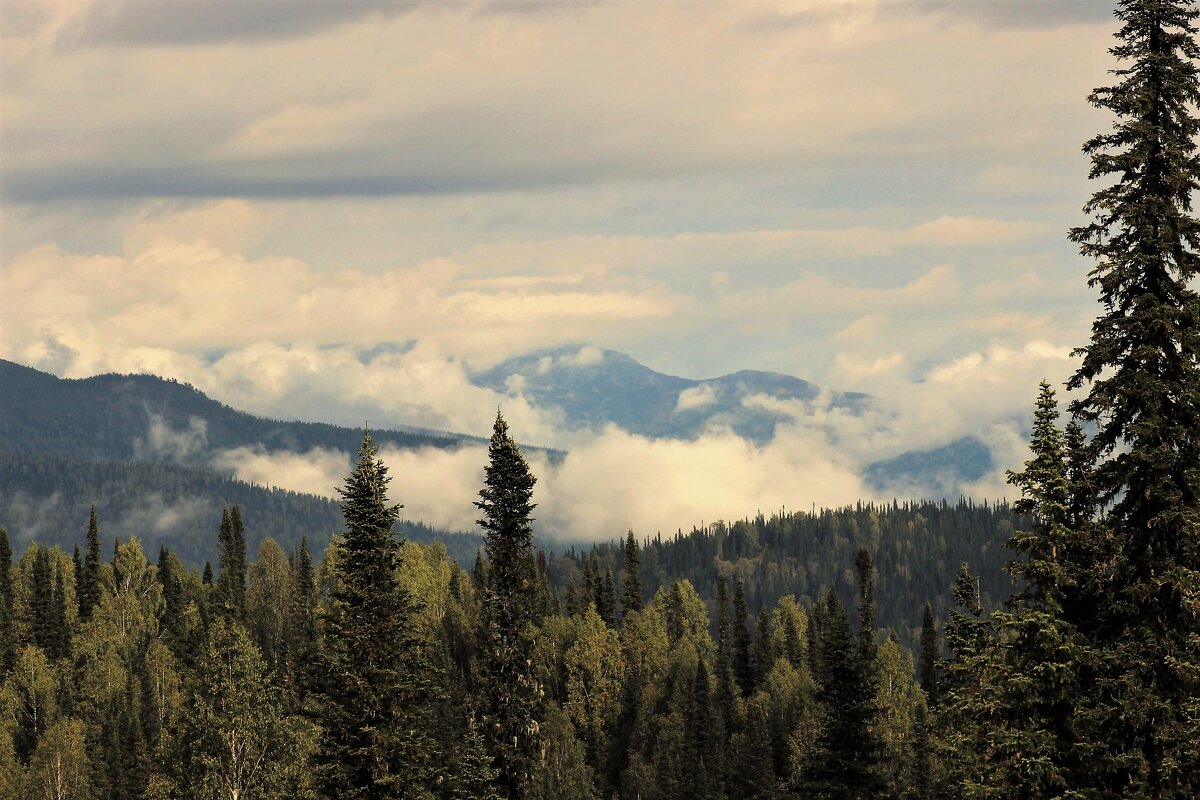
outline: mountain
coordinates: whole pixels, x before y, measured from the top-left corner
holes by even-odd
[[[629,432],[653,438],[695,439],[711,426],[724,426],[760,446],[774,438],[777,425],[791,418],[784,411],[771,409],[772,404],[795,404],[861,410],[872,400],[869,395],[851,392],[826,392],[808,381],[778,373],[747,370],[710,379],[688,379],[656,372],[625,354],[592,347],[567,346],[523,355],[471,376],[476,385],[509,394],[521,393],[534,405],[560,411],[570,427],[597,430],[611,423]]]
[[[190,385],[149,375],[103,375],[82,379],[65,379],[8,361],[0,360],[0,451],[86,460],[163,462],[208,469],[213,452],[242,447],[260,448],[267,452],[304,452],[312,449],[353,450],[361,440],[361,431],[327,424],[266,419],[238,411],[211,399]],[[473,439],[461,435],[415,430],[373,430],[377,444],[405,448],[434,447],[453,448]]]
[[[306,535],[315,553],[321,551],[342,523],[339,505],[328,498],[245,483],[214,467],[215,455],[238,447],[260,452],[354,451],[363,438],[360,430],[325,424],[271,420],[237,411],[208,397],[190,385],[146,375],[103,375],[77,380],[64,379],[0,359],[0,526],[6,527],[19,553],[30,540],[70,547],[81,540],[93,503],[106,537],[137,535],[152,556],[164,544],[195,565],[215,557],[215,539],[223,505],[242,505],[251,557],[264,537],[274,538],[287,550]],[[417,430],[376,430],[371,433],[380,446],[455,448],[477,438]],[[451,555],[469,563],[483,541],[477,535],[439,531],[415,522],[401,524],[399,531],[419,541],[443,541]]]

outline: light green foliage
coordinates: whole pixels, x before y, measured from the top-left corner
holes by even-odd
[[[619,637],[613,629],[609,628],[594,609],[588,608],[579,621],[579,631],[575,642],[565,654],[565,668],[567,684],[566,700],[563,709],[586,744],[589,755],[602,774],[605,770],[605,747],[607,732],[616,719],[619,710],[624,669]]]
[[[578,739],[575,729],[567,715],[551,706],[547,711],[546,718],[541,733],[542,746],[540,756],[536,760],[526,796],[531,800],[598,800],[593,771],[585,761],[585,746]]]
[[[85,725],[80,720],[62,719],[48,728],[40,741],[23,776],[24,796],[41,800],[89,800],[93,797],[90,780],[91,770],[88,757]]]
[[[916,709],[923,700],[915,683],[913,654],[904,651],[894,637],[889,637],[878,649],[876,660],[876,672],[878,684],[878,731],[883,750],[882,767],[888,785],[898,793],[904,793],[913,783],[911,769],[914,753],[913,746]]]
[[[19,651],[14,666],[9,672],[0,691],[7,729],[12,731],[14,747],[18,759],[27,759],[35,749],[38,739],[59,717],[59,707],[57,693],[58,681],[55,671],[41,649],[33,646],[26,646]]]
[[[307,723],[284,715],[278,690],[270,685],[263,660],[239,624],[219,619],[212,624],[207,645],[198,662],[194,688],[189,692],[187,709],[175,744],[180,771],[174,778],[173,794],[186,799],[231,798],[286,798],[308,793],[308,770],[298,769],[313,747],[313,735]]]

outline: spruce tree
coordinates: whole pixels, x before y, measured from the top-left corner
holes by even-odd
[[[925,694],[929,707],[936,707],[940,694],[938,668],[940,651],[934,615],[931,604],[927,602],[924,607],[920,640],[920,656],[919,679],[921,688]]]
[[[221,613],[229,618],[241,621],[245,616],[246,557],[244,529],[240,508],[237,504],[231,509],[226,507],[223,512],[218,534],[218,573],[215,586],[216,604]]]
[[[86,536],[86,549],[80,573],[81,579],[76,589],[78,597],[79,615],[81,622],[90,620],[92,612],[99,602],[100,596],[99,573],[101,561],[99,532],[95,506],[92,505]]]
[[[885,793],[879,766],[880,746],[874,726],[877,710],[874,684],[862,667],[861,645],[852,638],[848,618],[835,589],[831,587],[823,605],[823,624],[819,636],[821,679],[818,696],[822,706],[822,722],[818,737],[816,758],[809,775],[809,790],[815,797],[840,800],[874,800]]]
[[[1030,520],[1029,530],[1017,530],[1005,544],[1019,556],[1005,567],[1019,587],[1008,602],[1008,612],[995,615],[1005,647],[1000,649],[1002,665],[989,715],[1002,723],[990,726],[989,747],[994,762],[988,782],[999,790],[1020,785],[1028,798],[1059,797],[1075,788],[1080,780],[1070,774],[1088,759],[1079,754],[1074,735],[1074,705],[1079,692],[1078,671],[1088,656],[1083,639],[1063,616],[1064,598],[1073,592],[1076,580],[1079,536],[1068,528],[1072,518],[1067,458],[1054,392],[1046,382],[1041,383],[1030,442],[1031,456],[1022,472],[1009,472],[1009,481],[1022,492],[1013,509]]]
[[[753,682],[752,676],[750,650],[750,641],[747,618],[748,614],[743,580],[739,577],[735,582],[733,629],[733,665],[734,673],[743,696],[747,695],[751,691]]]
[[[729,619],[728,581],[724,575],[718,575],[717,584],[717,648],[715,662],[716,704],[727,730],[731,730],[735,727],[736,709],[736,686],[733,668],[733,644]]]
[[[605,623],[611,626],[615,625],[615,581],[610,567],[601,581],[597,601],[597,613]]]
[[[498,412],[490,442],[484,484],[475,505],[483,515],[478,521],[486,536],[485,545],[490,574],[487,586],[483,587],[480,641],[480,665],[484,697],[484,728],[496,758],[501,794],[511,799],[524,797],[533,773],[538,751],[538,732],[543,693],[527,653],[531,651],[534,610],[531,603],[536,576],[532,544],[532,492],[536,480]]]
[[[427,789],[437,766],[430,718],[435,699],[426,646],[412,630],[413,600],[397,581],[398,543],[392,531],[402,506],[387,504],[387,490],[391,479],[368,430],[364,435],[354,470],[339,491],[346,530],[336,544],[330,610],[325,622],[320,707],[322,732],[318,756],[318,780],[327,796],[371,800],[415,796]]]
[[[643,589],[641,573],[641,563],[640,546],[631,528],[627,533],[624,548],[624,562],[622,576],[623,589],[622,594],[622,616],[631,611],[641,611],[643,607]]]
[[[774,663],[774,655],[775,649],[772,634],[774,626],[773,616],[769,608],[765,606],[760,610],[756,620],[754,641],[751,662],[753,681],[753,689],[761,686]]]
[[[1115,115],[1114,129],[1088,140],[1083,149],[1091,158],[1091,179],[1111,179],[1083,208],[1092,220],[1069,235],[1095,264],[1088,283],[1099,290],[1102,307],[1069,388],[1087,390],[1070,408],[1076,416],[1097,426],[1091,448],[1097,461],[1091,472],[1095,506],[1103,510],[1102,529],[1113,536],[1113,558],[1096,561],[1082,578],[1096,596],[1096,620],[1084,620],[1101,662],[1090,679],[1085,721],[1096,749],[1089,774],[1101,791],[1128,798],[1192,797],[1200,793],[1200,776],[1194,748],[1200,691],[1200,435],[1200,300],[1191,285],[1200,270],[1200,225],[1191,212],[1192,196],[1200,186],[1198,44],[1195,5],[1184,0],[1123,0],[1115,13],[1121,25],[1111,52],[1118,62],[1117,83],[1093,91],[1090,103]]]
[[[12,552],[7,532],[4,528],[0,526],[0,679],[15,662],[17,648],[13,609],[14,605],[14,598],[12,578]]]

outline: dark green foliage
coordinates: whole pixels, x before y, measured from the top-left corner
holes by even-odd
[[[614,577],[610,567],[606,572],[601,582],[597,599],[597,613],[605,622],[611,626],[615,625],[616,606]]]
[[[201,580],[203,585],[211,587],[214,581],[214,577],[211,562],[206,561],[204,567]]]
[[[13,611],[14,605],[12,574],[12,551],[6,530],[0,526],[0,680],[15,661],[17,645]]]
[[[873,730],[876,711],[874,683],[861,661],[861,645],[852,638],[848,618],[836,592],[831,588],[824,603],[823,620],[818,640],[820,651],[820,683],[818,695],[823,707],[823,718],[817,745],[817,753],[808,778],[809,789],[815,797],[839,800],[873,800],[885,793],[879,768],[880,744]]]
[[[43,646],[49,658],[56,659],[69,658],[71,651],[71,630],[68,623],[66,593],[60,564],[55,564],[54,576],[49,603],[47,626],[47,637]]]
[[[101,560],[100,549],[100,540],[95,506],[92,504],[86,536],[86,551],[80,572],[80,580],[76,586],[80,619],[86,621],[90,619],[93,610],[98,603],[100,597],[99,572]]]
[[[860,548],[855,559],[855,564],[859,588],[859,644],[861,661],[869,668],[874,664],[878,648],[876,637],[874,592],[875,576],[874,563],[870,553],[866,548]]]
[[[414,601],[396,580],[398,544],[391,531],[399,516],[400,505],[388,505],[386,496],[390,478],[386,467],[377,457],[378,450],[367,431],[353,472],[340,492],[346,531],[336,545],[329,613],[326,619],[319,705],[323,723],[318,762],[318,780],[327,796],[372,800],[406,797],[431,783],[437,764],[430,717],[436,699],[426,644],[416,639],[410,623]]]
[[[732,730],[736,717],[736,680],[733,669],[733,644],[730,626],[727,581],[724,575],[719,575],[717,581],[717,648],[715,660],[716,705],[727,728]]]
[[[214,602],[220,613],[234,620],[245,620],[246,556],[245,532],[240,507],[235,504],[232,509],[223,509],[218,535],[218,574],[214,588]]]
[[[742,695],[748,694],[751,690],[753,681],[751,667],[750,641],[748,627],[744,581],[739,577],[735,583],[733,626],[733,671]]]
[[[479,587],[482,595],[480,643],[480,667],[484,693],[484,729],[496,757],[501,791],[506,798],[525,797],[534,771],[538,742],[538,721],[541,715],[542,694],[527,656],[531,648],[534,613],[530,600],[536,579],[532,545],[531,514],[535,506],[531,499],[535,479],[502,417],[498,413],[489,445],[489,460],[485,470],[484,485],[475,504],[483,514],[478,523],[485,532],[489,572],[487,584]]]
[[[626,614],[631,611],[641,611],[643,607],[643,590],[641,572],[640,546],[632,530],[628,530],[623,550],[624,564],[622,575],[622,615]]]
[[[1197,622],[1200,573],[1200,300],[1192,286],[1200,267],[1200,224],[1192,214],[1192,198],[1200,184],[1197,136],[1200,132],[1196,6],[1180,0],[1124,0],[1117,9],[1116,84],[1093,91],[1090,103],[1115,115],[1113,129],[1086,142],[1093,179],[1110,178],[1115,182],[1095,192],[1084,208],[1092,221],[1070,232],[1083,254],[1096,261],[1088,283],[1099,290],[1103,311],[1093,324],[1090,343],[1079,350],[1083,362],[1067,386],[1088,391],[1070,406],[1074,415],[1097,426],[1090,448],[1096,461],[1089,475],[1096,507],[1103,509],[1094,550],[1114,556],[1093,565],[1083,587],[1097,596],[1081,607],[1097,612],[1084,630],[1094,642],[1098,659],[1082,720],[1095,746],[1091,775],[1100,791],[1123,797],[1190,797],[1200,793],[1195,737],[1200,689],[1200,639]]]
[[[920,685],[925,694],[929,707],[935,707],[940,696],[939,671],[940,650],[935,620],[932,606],[927,602],[922,618],[922,624],[920,640],[920,656],[919,677]]]
[[[688,724],[688,788],[685,796],[699,800],[715,800],[724,796],[724,785],[726,768],[724,750],[724,727],[714,711],[708,670],[702,658],[697,665],[692,691]]]
[[[754,642],[751,657],[751,663],[753,682],[755,688],[761,685],[774,663],[775,646],[772,637],[772,632],[774,625],[772,614],[769,608],[764,607],[760,610],[756,620]]]

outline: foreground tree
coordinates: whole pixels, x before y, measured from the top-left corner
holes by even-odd
[[[396,579],[398,544],[391,530],[399,517],[400,505],[388,505],[386,494],[390,478],[370,435],[366,431],[353,472],[339,491],[346,530],[336,545],[332,564],[330,608],[326,621],[319,705],[323,726],[318,761],[318,779],[327,797],[375,799],[410,797],[435,781],[436,753],[431,710],[437,696],[435,682],[431,679],[426,646],[412,630],[413,600]]]
[[[1111,557],[1094,564],[1084,581],[1097,598],[1095,619],[1084,620],[1099,658],[1086,716],[1096,748],[1089,771],[1102,797],[1195,797],[1200,791],[1196,745],[1200,689],[1200,301],[1190,285],[1200,269],[1200,225],[1191,213],[1192,197],[1200,184],[1196,137],[1200,130],[1196,7],[1182,0],[1124,0],[1115,14],[1122,25],[1111,52],[1120,62],[1115,85],[1094,90],[1089,100],[1117,117],[1113,129],[1086,142],[1093,180],[1114,176],[1116,182],[1096,192],[1084,208],[1093,221],[1070,232],[1085,256],[1096,260],[1088,284],[1099,289],[1103,312],[1093,324],[1090,343],[1079,351],[1084,361],[1067,386],[1088,391],[1070,407],[1076,416],[1097,426],[1091,449],[1097,460],[1092,476],[1094,506],[1107,509],[1101,522],[1112,538]]]
[[[532,650],[537,579],[532,542],[532,491],[536,480],[498,412],[489,446],[489,462],[486,468],[484,485],[475,504],[483,516],[478,522],[485,532],[488,578],[481,590],[480,671],[484,694],[484,728],[495,754],[501,792],[508,798],[526,797],[537,759],[542,691],[535,677],[528,653]]]

